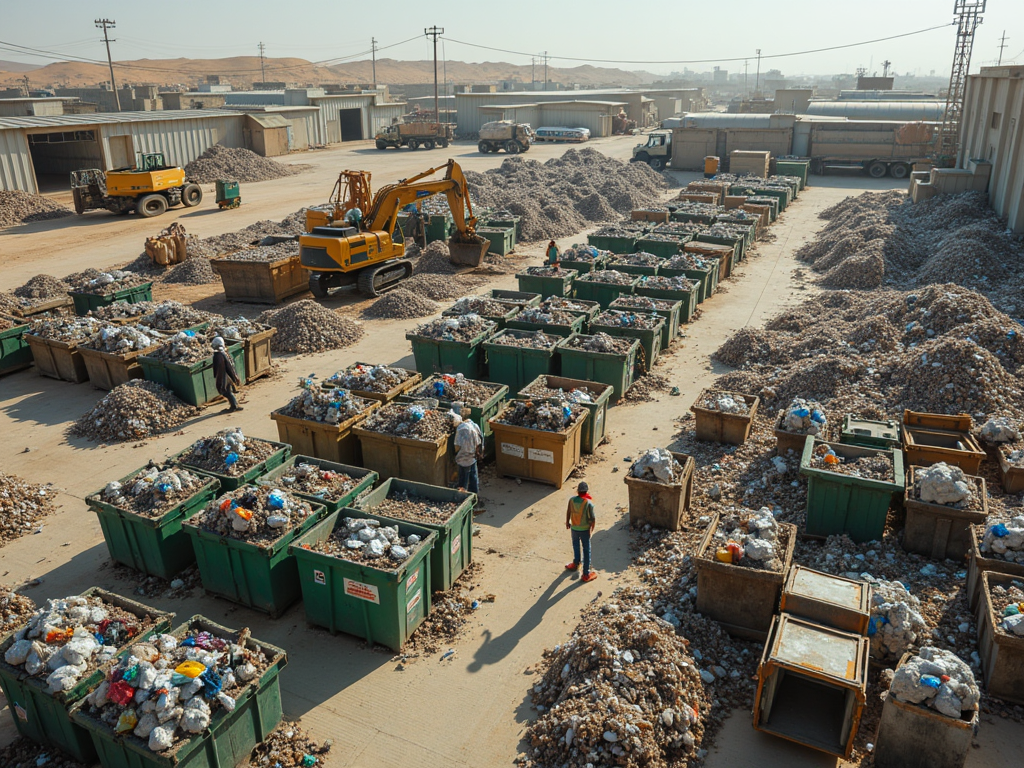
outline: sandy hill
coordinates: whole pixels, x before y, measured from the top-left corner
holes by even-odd
[[[219,59],[149,59],[115,62],[115,75],[120,82],[165,85],[194,85],[207,75],[226,77],[236,88],[261,80],[259,57],[234,57]],[[299,58],[267,58],[265,62],[266,80],[301,84],[369,82],[373,66],[369,60],[353,62],[326,67]],[[58,86],[73,87],[88,87],[110,80],[106,65],[77,62],[58,62],[30,70],[13,69],[10,62],[0,62],[0,85],[22,84],[26,74],[32,87]],[[634,85],[654,81],[654,76],[647,73],[587,66],[570,68],[549,67],[548,74],[552,81],[594,86],[607,84]],[[447,78],[457,83],[478,83],[518,77],[522,81],[531,82],[531,67],[500,62],[472,63],[448,61]],[[433,61],[403,61],[383,59],[377,61],[377,78],[382,83],[392,85],[433,82]],[[536,67],[536,78],[543,79],[543,65]]]
[[[0,72],[13,73],[22,73],[31,71],[40,68],[41,65],[10,61],[4,60],[0,60]]]

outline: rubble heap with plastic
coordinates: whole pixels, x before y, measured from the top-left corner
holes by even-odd
[[[109,272],[104,272],[76,287],[74,291],[80,293],[98,294],[103,295],[148,283],[150,279],[134,272],[119,270],[113,270]]]
[[[267,545],[301,524],[314,513],[310,504],[287,491],[267,486],[244,486],[210,502],[201,512],[184,523],[221,536],[244,541],[259,546]]]
[[[685,252],[674,256],[664,262],[662,267],[671,269],[694,270],[702,270],[707,268],[711,262],[694,254]]]
[[[678,484],[682,480],[684,468],[673,456],[671,452],[663,448],[653,448],[643,452],[631,466],[629,471],[631,476],[638,479],[666,484]]]
[[[185,403],[162,385],[141,379],[134,379],[117,386],[103,397],[92,409],[77,420],[70,428],[70,434],[88,438],[95,441],[113,443],[147,438],[176,428],[190,418],[199,414],[199,409]]]
[[[905,703],[925,705],[951,718],[959,720],[964,712],[970,712],[977,708],[980,700],[980,691],[970,667],[952,652],[932,647],[925,647],[895,670],[888,694]]]
[[[599,394],[586,388],[574,388],[567,391],[562,388],[553,388],[537,384],[527,387],[519,392],[523,395],[527,395],[534,399],[551,398],[572,403],[592,403]]]
[[[541,306],[524,308],[514,318],[515,321],[549,325],[570,326],[579,317],[569,312],[557,309],[551,309]]]
[[[5,662],[21,669],[30,677],[44,678],[49,692],[55,694],[69,691],[87,674],[112,659],[123,645],[150,627],[153,622],[149,617],[138,617],[97,597],[74,596],[49,600],[33,614],[25,626],[16,631],[4,657]]]
[[[150,353],[152,358],[179,365],[190,366],[212,356],[213,350],[209,339],[204,335],[192,330],[184,330],[177,333],[166,343]]]
[[[221,710],[232,713],[241,694],[258,680],[259,675],[268,665],[266,654],[256,646],[246,647],[244,639],[239,642],[204,631],[192,629],[179,638],[169,634],[162,634],[134,645],[109,672],[103,682],[89,694],[83,711],[108,727],[121,738],[138,743],[157,753],[165,752],[207,732],[213,717]]]
[[[78,346],[113,354],[124,353],[143,350],[160,342],[162,337],[145,328],[132,325],[120,326],[112,326],[106,325],[101,327],[98,333],[90,339]]]
[[[326,541],[309,544],[312,550],[351,561],[368,563],[386,570],[392,570],[412,556],[421,544],[421,537],[416,534],[411,534],[407,537],[402,537],[397,527],[384,525],[378,520],[346,517]]]
[[[101,324],[92,317],[55,317],[34,321],[26,331],[26,335],[36,336],[45,339],[75,345],[87,340],[100,330]]]
[[[595,318],[591,324],[618,327],[649,330],[657,326],[662,320],[659,316],[650,314],[607,310]]]
[[[819,443],[814,447],[810,462],[811,467],[831,472],[887,482],[894,482],[894,470],[892,458],[889,453],[883,452],[861,456],[846,457],[837,454],[832,446],[827,443]]]
[[[633,339],[614,337],[602,332],[591,335],[575,334],[566,346],[570,348],[581,349],[588,351],[616,354],[627,354],[634,343]]]
[[[538,349],[551,349],[562,341],[561,337],[545,334],[541,329],[533,332],[527,331],[522,331],[511,333],[504,333],[492,338],[489,343],[503,346]]]
[[[1021,434],[1017,425],[1014,421],[1006,417],[995,417],[988,420],[981,428],[979,432],[981,439],[989,443],[1007,443],[1017,441],[1021,439]]]
[[[314,384],[310,384],[286,406],[281,411],[284,415],[306,420],[335,425],[348,420],[362,413],[372,402],[353,395],[346,389],[336,388],[324,389]]]
[[[662,768],[684,764],[697,757],[710,707],[696,663],[687,651],[687,640],[676,633],[674,627],[638,606],[626,607],[613,601],[589,610],[569,640],[545,652],[543,678],[532,687],[531,696],[541,714],[528,727],[523,765],[532,768],[544,766],[623,766],[627,768]]]
[[[745,415],[749,414],[750,408],[746,401],[741,397],[732,393],[712,391],[701,402],[700,407],[710,410],[737,415]]]
[[[327,502],[337,501],[353,489],[360,481],[345,473],[321,467],[312,463],[300,462],[295,464],[287,471],[280,475],[275,482],[292,492],[315,496]]]
[[[438,501],[421,496],[412,492],[392,490],[387,497],[373,508],[373,514],[396,519],[406,520],[415,523],[447,523],[458,510],[460,504],[453,501]]]
[[[497,327],[495,322],[488,320],[476,314],[469,314],[451,317],[443,317],[417,326],[414,335],[426,338],[451,341],[469,341],[481,335],[490,333]]]
[[[460,299],[453,304],[447,312],[456,315],[478,314],[485,317],[501,317],[506,315],[514,309],[516,305],[487,297],[477,296],[468,296]]]
[[[576,243],[563,251],[561,255],[561,260],[566,261],[589,262],[594,262],[600,260],[606,261],[614,255],[607,251],[602,251],[591,245]]]
[[[720,561],[739,565],[771,570],[780,570],[783,566],[781,559],[785,543],[779,539],[782,532],[771,509],[763,507],[756,512],[743,512],[736,514],[727,514],[722,516],[713,535],[707,551],[707,556]]]
[[[385,393],[407,381],[414,373],[405,369],[390,367],[386,365],[368,365],[358,364],[350,368],[336,372],[326,380],[326,383],[342,388],[377,393]]]
[[[213,325],[213,334],[228,340],[238,340],[245,339],[262,332],[269,330],[269,326],[250,320],[242,316],[235,318],[225,318],[221,321],[216,321]]]
[[[148,466],[140,470],[123,483],[118,481],[109,482],[100,494],[102,501],[124,511],[150,516],[158,516],[170,508],[188,499],[211,481],[209,477],[201,477],[186,469],[174,466],[162,467],[152,462]]]
[[[498,422],[514,426],[553,432],[563,432],[575,423],[585,411],[583,407],[569,402],[525,401],[516,400],[510,403],[497,417]]]
[[[211,319],[211,314],[175,301],[164,301],[155,306],[152,310],[139,319],[138,323],[155,330],[168,331],[179,331],[202,323]]]
[[[30,483],[17,476],[0,471],[0,544],[17,538],[31,531],[39,519],[55,511],[55,492],[47,486]]]
[[[629,285],[636,277],[616,270],[606,269],[608,270],[597,270],[575,277],[576,281],[581,282],[590,282],[606,284]]]
[[[265,440],[245,436],[240,428],[236,427],[223,430],[212,436],[197,440],[177,459],[179,463],[223,475],[236,477],[269,458],[280,447]]]
[[[1024,565],[1024,516],[1018,516],[1008,521],[994,524],[987,527],[978,548],[986,556]]]
[[[617,264],[622,264],[632,266],[639,266],[656,267],[662,264],[663,260],[662,258],[648,252],[635,252],[630,254],[618,255],[614,257],[611,263],[612,269]]]
[[[434,381],[425,383],[414,390],[413,396],[417,398],[434,398],[451,402],[461,402],[469,406],[482,406],[500,390],[503,385],[487,382],[482,382],[466,379],[463,374],[459,373],[453,376],[449,374],[443,374],[437,377]]]
[[[374,411],[359,426],[365,430],[414,439],[429,441],[437,440],[453,433],[457,425],[457,417],[449,411],[443,411],[418,403],[409,404],[392,403]]]
[[[939,462],[928,467],[916,469],[913,491],[913,496],[923,502],[946,505],[959,509],[980,508],[979,490],[975,486],[974,481],[969,479],[959,467],[949,465],[944,462]]]
[[[871,643],[871,655],[879,659],[898,659],[915,645],[927,630],[927,625],[921,613],[921,603],[900,581],[870,580],[874,586],[868,632]]]
[[[1015,578],[1008,588],[999,583],[991,588],[991,598],[995,614],[998,619],[998,629],[1008,634],[1018,637],[1024,637],[1024,581]]]
[[[828,423],[823,406],[815,401],[802,398],[794,398],[787,408],[781,413],[779,425],[781,429],[792,433],[806,435],[817,435],[822,433]]]
[[[638,285],[638,289],[644,288],[649,289],[681,291],[687,292],[694,290],[697,282],[686,277],[678,276],[671,277],[670,276],[644,276]]]

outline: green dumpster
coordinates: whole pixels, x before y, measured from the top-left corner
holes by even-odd
[[[556,272],[550,267],[540,266],[542,267],[528,267],[525,273],[516,274],[519,290],[523,292],[534,292],[539,293],[543,296],[566,296],[571,295],[573,283],[578,274],[576,270],[570,269],[560,269]]]
[[[217,392],[213,369],[213,359],[212,355],[189,366],[165,361],[149,356],[141,356],[137,359],[143,370],[143,376],[146,380],[158,383],[166,387],[185,402],[198,407],[214,401],[222,396]],[[230,354],[242,383],[245,384],[244,347],[243,343],[227,343],[226,351]]]
[[[0,321],[7,320],[13,324],[9,329],[0,331],[0,375],[13,372],[28,367],[34,363],[31,348],[24,338],[24,333],[30,327],[25,321],[17,318],[0,316]]]
[[[627,283],[607,282],[600,278],[607,276],[611,270],[593,272],[579,278],[574,282],[575,298],[591,301],[596,301],[602,309],[607,309],[610,304],[621,295],[630,295],[634,292],[634,288],[643,277],[628,275],[629,280]]]
[[[507,385],[513,394],[539,375],[557,373],[558,352],[557,345],[562,339],[558,336],[537,331],[531,331],[510,329],[497,334],[483,344],[488,360],[489,376],[491,380]],[[505,339],[524,340],[531,343],[542,342],[536,346],[519,346],[501,343]]]
[[[552,321],[548,322],[539,319],[533,320],[524,318],[535,317],[534,313],[525,310],[507,322],[507,328],[517,330],[534,332],[538,331],[563,337],[567,337],[575,333],[583,332],[587,321],[586,313],[582,312],[571,312],[567,310],[553,310],[559,314],[553,316]],[[567,322],[558,322],[563,316],[572,318]],[[550,314],[552,310],[543,310],[546,314]],[[490,374],[494,379],[493,369]]]
[[[287,656],[283,649],[249,637],[244,644],[246,649],[264,654],[269,663],[261,675],[235,694],[235,707],[230,713],[221,706],[212,715],[210,724],[203,732],[191,736],[167,753],[154,752],[148,748],[148,742],[131,734],[116,734],[110,726],[90,713],[90,707],[83,700],[73,707],[71,716],[76,725],[88,732],[103,768],[226,768],[247,763],[252,750],[276,728],[283,716],[279,677],[280,671],[287,665]],[[239,631],[223,627],[197,614],[171,632],[178,639],[191,630],[206,631],[218,637],[230,639],[238,638]]]
[[[139,303],[143,301],[152,301],[152,281],[141,285],[117,290],[104,294],[98,294],[83,292],[69,292],[74,304],[76,315],[83,316],[94,310],[116,302],[133,303]]]
[[[426,239],[428,243],[435,241],[447,241],[451,233],[453,225],[453,217],[449,214],[424,214],[424,219]]]
[[[718,262],[704,257],[695,257],[691,254],[682,254],[659,268],[659,276],[668,277],[686,277],[699,283],[697,301],[698,305],[711,297],[717,288],[720,266]],[[685,256],[689,256],[700,260],[697,265],[691,264]],[[672,262],[681,266],[671,266]],[[698,264],[704,262],[704,267]]]
[[[399,397],[399,402],[413,402],[420,399],[437,399],[441,409],[450,410],[453,402],[462,402],[471,412],[470,418],[480,427],[484,441],[484,462],[493,459],[495,449],[494,438],[489,422],[502,408],[508,395],[508,385],[492,382],[465,380],[468,390],[473,393],[471,397],[459,391],[457,382],[446,382],[443,376],[431,376],[415,389],[408,391]],[[477,394],[482,391],[486,393],[486,399],[480,400]]]
[[[714,222],[715,218],[725,208],[720,208],[713,206],[708,206],[709,210],[689,209],[682,209],[671,212],[670,221],[675,222],[701,224],[710,224]]]
[[[876,449],[838,443],[830,443],[808,436],[805,442],[799,472],[808,477],[806,513],[806,531],[809,535],[826,536],[846,533],[855,543],[882,540],[888,511],[895,495],[903,493],[905,482],[902,451],[898,449]],[[839,458],[847,460],[884,454],[888,454],[892,462],[895,477],[889,482],[845,474],[811,466],[814,449],[822,445],[828,445]]]
[[[521,236],[521,216],[505,215],[499,212],[497,215],[490,216],[485,219],[487,227],[506,229],[510,228],[514,230],[515,242],[518,242]]]
[[[681,251],[682,245],[691,238],[687,236],[659,235],[649,234],[637,241],[636,246],[638,251],[651,253],[662,258],[670,258]]]
[[[843,419],[840,434],[840,443],[873,448],[888,449],[901,447],[901,432],[899,423],[895,420],[870,420],[851,414],[846,414]]]
[[[235,603],[266,613],[272,618],[280,617],[301,595],[296,562],[289,552],[289,545],[322,520],[327,511],[322,504],[309,502],[314,510],[307,519],[264,546],[220,535],[200,528],[194,517],[184,523],[184,529],[191,539],[204,589],[211,594],[223,597]]]
[[[596,318],[590,325],[591,334],[604,333],[614,336],[639,340],[643,354],[643,365],[645,372],[650,372],[661,351],[665,319],[656,315],[631,311],[609,310]],[[629,323],[649,324],[651,328],[639,327]]]
[[[485,227],[477,227],[475,232],[489,241],[488,252],[504,256],[510,253],[514,250],[516,244],[515,233],[515,229],[511,227],[505,228],[487,226]]]
[[[538,306],[543,298],[540,293],[517,291],[501,289],[491,289],[482,295],[486,297],[504,301],[514,302],[524,307],[529,306]]]
[[[502,300],[487,298],[488,303],[495,302],[501,305],[502,309],[500,312],[490,311],[478,311],[477,307],[462,311],[455,308],[459,303],[466,299],[461,299],[446,310],[442,311],[442,317],[459,317],[469,312],[473,312],[486,320],[494,322],[497,330],[501,330],[505,328],[508,321],[518,313],[519,309],[519,305]],[[477,306],[481,306],[478,301]]]
[[[604,439],[606,432],[606,416],[608,403],[613,393],[612,385],[557,376],[540,376],[521,390],[516,397],[521,400],[555,398],[546,390],[561,390],[565,393],[578,389],[587,391],[591,397],[591,402],[572,400],[577,404],[587,409],[591,415],[584,422],[581,434],[581,453],[592,454]]]
[[[206,481],[194,494],[169,507],[158,516],[152,517],[124,510],[102,500],[102,489],[86,497],[86,504],[97,514],[111,559],[147,574],[169,580],[196,561],[188,537],[182,530],[182,523],[202,508],[218,494],[220,483],[216,478],[200,475]],[[123,487],[129,486],[137,475],[150,469],[148,465],[118,480]]]
[[[474,379],[481,378],[486,369],[483,352],[480,345],[498,329],[495,322],[487,322],[483,330],[467,342],[432,338],[418,335],[414,332],[407,333],[405,338],[411,341],[417,371],[425,377],[436,373],[462,374],[468,378]]]
[[[290,457],[284,464],[256,480],[257,485],[286,488],[297,497],[315,504],[323,505],[329,515],[354,502],[377,482],[379,476],[377,472],[365,468],[341,464],[310,456],[296,455]],[[336,495],[321,493],[309,493],[297,490],[294,484],[279,486],[283,476],[289,475],[298,464],[309,464],[326,471],[347,475],[355,481],[352,487]]]
[[[679,334],[681,302],[677,300],[653,299],[641,296],[624,296],[611,303],[608,309],[623,311],[639,311],[659,315],[665,319],[665,323],[662,329],[662,350],[667,349],[671,343]]]
[[[635,295],[681,302],[680,323],[690,323],[696,311],[697,301],[696,301],[699,285],[696,281],[690,280],[691,285],[690,289],[678,288],[671,288],[649,287],[648,284],[652,279],[648,278],[641,278],[635,289]],[[675,281],[680,278],[670,278]],[[652,278],[656,280],[661,280],[661,278]],[[659,284],[655,281],[654,286]]]
[[[808,185],[810,160],[800,160],[778,159],[776,162],[776,171],[778,175],[797,177],[799,180],[799,189],[804,190]]]
[[[476,494],[460,490],[412,482],[396,478],[389,478],[378,487],[358,500],[354,507],[373,516],[388,525],[408,523],[433,531],[437,536],[430,554],[431,591],[448,591],[472,561],[473,527],[473,510],[476,504]],[[455,503],[458,507],[447,520],[441,521],[419,516],[399,518],[375,511],[379,504],[386,499],[402,493],[416,496],[439,503]]]
[[[658,268],[663,260],[651,253],[637,252],[632,254],[622,255],[610,261],[608,265],[608,269],[631,275],[653,276],[658,274]]]
[[[602,251],[608,251],[615,254],[624,254],[634,252],[639,233],[627,233],[614,230],[601,230],[588,236],[588,244]]]
[[[640,347],[639,341],[633,340],[627,352],[599,352],[591,351],[575,346],[590,340],[592,336],[580,334],[575,334],[560,344],[559,349],[562,365],[562,375],[568,378],[604,383],[612,386],[611,402],[617,402],[633,384],[637,354]]]
[[[576,270],[580,276],[593,271],[606,270],[608,261],[615,255],[606,250],[601,250],[592,245],[576,244],[567,249],[561,254],[560,263],[563,268]]]
[[[248,469],[240,475],[229,475],[189,464],[184,456],[191,450],[191,446],[173,455],[168,459],[167,463],[180,465],[198,474],[213,477],[220,481],[220,492],[224,493],[236,490],[243,485],[252,483],[261,476],[271,470],[281,465],[291,453],[291,445],[261,438],[245,438],[249,440],[256,440],[276,446],[276,450],[264,461],[258,463]]]
[[[402,538],[414,534],[421,536],[421,543],[410,557],[388,570],[314,551],[305,547],[327,541],[346,518],[378,519],[367,512],[346,508],[322,521],[294,542],[290,548],[297,563],[305,613],[309,623],[326,628],[333,633],[343,632],[398,651],[429,613],[431,605],[431,565],[429,556],[436,541],[436,532],[401,521],[397,526]]]
[[[102,668],[95,669],[81,678],[75,686],[68,691],[55,694],[50,693],[45,681],[50,669],[35,677],[28,676],[23,668],[10,665],[2,658],[15,639],[12,631],[0,644],[0,683],[16,728],[21,735],[39,744],[58,748],[77,761],[89,765],[94,764],[96,755],[89,733],[70,719],[69,710],[104,679]],[[140,618],[147,616],[154,622],[146,631],[126,641],[117,651],[168,630],[174,614],[159,611],[137,602],[94,586],[80,594],[84,597],[98,597]]]

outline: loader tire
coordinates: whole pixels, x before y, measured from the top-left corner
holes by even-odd
[[[201,187],[197,184],[193,183],[189,183],[184,186],[181,196],[181,203],[188,208],[197,206],[202,202],[203,194]]]
[[[168,208],[168,203],[166,198],[158,194],[145,195],[138,199],[135,209],[138,215],[145,218],[150,218],[164,214]]]

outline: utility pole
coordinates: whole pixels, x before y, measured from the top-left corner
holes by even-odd
[[[757,59],[757,69],[755,85],[755,97],[760,93],[759,88],[759,77],[760,69],[761,53],[761,49],[756,49]]]
[[[112,29],[116,26],[114,21],[109,19],[104,18],[95,20],[95,27],[103,29],[106,48],[111,79],[111,87],[114,93],[117,112],[121,112],[121,108],[119,96],[114,77],[114,73],[110,49],[110,43],[117,40],[110,40],[108,34],[108,29]]]
[[[30,77],[26,74],[22,79],[24,85],[25,93],[25,97],[30,96]]]
[[[887,59],[882,62],[883,70],[883,77],[888,77],[888,73],[892,63]]]
[[[749,61],[745,59],[744,64],[744,95],[747,96],[749,95],[748,86],[748,69]]]
[[[531,56],[531,80],[532,84],[531,88],[534,92],[536,89],[536,80],[535,73],[536,57]]]
[[[438,92],[437,44],[438,37],[444,33],[444,29],[436,26],[424,30],[425,36],[432,37],[433,41],[434,75],[434,93],[435,121],[440,122],[439,115]]]
[[[548,53],[546,50],[543,54],[544,58],[544,90],[547,91],[548,89]]]
[[[1000,43],[999,48],[999,57],[997,66],[1001,66],[1004,50],[1006,47],[1006,41],[1009,39],[1006,34],[1006,31],[1004,30]]]
[[[259,54],[260,58],[261,72],[261,82],[266,83],[264,61],[265,44],[261,42],[258,45]]]
[[[375,88],[377,83],[376,72],[375,58],[376,50],[376,42],[375,38],[371,38],[372,62],[372,77],[374,86]]]

